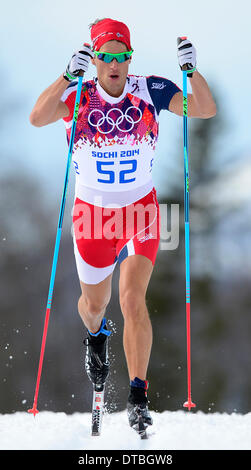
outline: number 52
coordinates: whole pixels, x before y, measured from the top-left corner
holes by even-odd
[[[97,170],[99,174],[106,175],[107,177],[106,179],[98,178],[98,182],[106,183],[111,184],[115,182],[115,171],[111,169],[107,169],[110,168],[114,165],[114,162],[104,162],[98,161],[96,162],[97,166]],[[127,169],[121,169],[119,172],[119,183],[129,183],[135,181],[136,177],[130,178],[126,178],[126,175],[130,174],[135,172],[137,168],[137,160],[133,159],[133,160],[120,161],[120,165],[127,165],[127,164],[131,165],[131,168]]]

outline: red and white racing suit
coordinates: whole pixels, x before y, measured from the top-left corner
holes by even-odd
[[[160,224],[159,207],[152,179],[152,169],[156,144],[158,136],[158,124],[159,114],[162,109],[168,110],[169,104],[174,94],[181,91],[172,81],[156,76],[144,77],[128,75],[122,95],[116,98],[107,94],[96,79],[83,83],[73,149],[73,161],[76,173],[75,198],[73,213],[73,233],[74,249],[79,279],[88,284],[98,284],[114,271],[117,261],[121,263],[127,256],[138,254],[145,256],[155,263],[160,237]],[[64,120],[69,143],[77,88],[77,82],[71,82],[60,99],[67,104],[71,114]]]

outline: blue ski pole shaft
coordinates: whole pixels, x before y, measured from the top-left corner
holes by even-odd
[[[182,67],[183,83],[183,135],[184,157],[184,212],[185,234],[185,256],[186,278],[186,318],[187,340],[187,378],[188,398],[184,405],[190,412],[190,409],[196,406],[192,401],[191,394],[191,343],[190,320],[190,242],[189,211],[189,174],[188,151],[188,107],[187,84],[187,77],[188,69],[186,64]],[[182,40],[186,39],[187,37],[177,38],[178,46]]]
[[[44,326],[41,349],[39,363],[36,385],[33,406],[33,408],[27,411],[34,414],[34,417],[38,413],[37,406],[38,395],[39,391],[42,368],[46,341],[53,294],[57,264],[62,231],[63,220],[66,200],[66,196],[68,185],[73,149],[75,134],[76,126],[78,117],[78,113],[80,102],[83,78],[82,76],[79,76],[78,81],[77,93],[76,96],[74,110],[73,120],[70,139],[64,185],[61,202],[57,231],[54,252],[48,295],[46,312]]]
[[[81,75],[78,79],[78,84],[76,97],[74,110],[73,121],[70,139],[65,177],[64,186],[61,202],[57,231],[55,246],[52,268],[48,297],[47,308],[51,306],[57,265],[60,243],[61,239],[63,220],[66,201],[66,196],[68,185],[69,179],[69,175],[71,164],[73,149],[77,120],[81,94],[82,84],[83,78]]]
[[[187,407],[189,410],[196,405],[192,402],[191,393],[191,344],[190,321],[190,243],[189,210],[189,176],[188,153],[188,137],[187,114],[187,72],[183,71],[183,126],[184,154],[184,208],[185,212],[184,216],[185,226],[185,255],[186,277],[186,312],[187,334],[187,375],[188,397],[187,401],[184,403],[184,407]]]

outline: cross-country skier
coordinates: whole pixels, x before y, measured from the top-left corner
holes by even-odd
[[[127,407],[130,426],[135,426],[140,415],[146,426],[153,423],[148,409],[147,388],[147,372],[152,343],[152,328],[145,299],[148,286],[153,270],[159,243],[159,207],[151,173],[158,134],[159,111],[167,110],[178,115],[183,116],[183,99],[181,89],[168,79],[153,75],[147,77],[128,74],[133,52],[128,28],[124,23],[108,18],[90,24],[92,47],[86,44],[74,53],[64,73],[40,95],[30,115],[30,122],[39,128],[63,118],[69,140],[73,118],[78,75],[87,71],[90,61],[96,67],[97,77],[83,83],[74,144],[73,157],[76,173],[76,184],[73,217],[73,236],[75,257],[82,293],[78,303],[79,313],[87,329],[86,354],[85,364],[87,373],[94,385],[102,387],[109,372],[109,362],[107,350],[109,331],[106,326],[105,312],[111,296],[112,275],[118,261],[120,268],[119,291],[120,305],[124,320],[123,343],[130,381],[130,389]],[[189,64],[192,93],[188,95],[188,117],[209,118],[216,114],[216,106],[206,81],[196,68],[196,50],[189,40],[184,39],[178,47],[179,65]],[[164,51],[161,56],[165,61]]]

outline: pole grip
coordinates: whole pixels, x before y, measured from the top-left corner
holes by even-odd
[[[187,37],[185,36],[183,37],[178,37],[177,40],[177,45],[179,45],[182,41],[187,39]]]
[[[187,37],[185,36],[181,37],[178,37],[177,40],[177,44],[179,47],[179,45],[182,41],[187,39]],[[184,64],[181,68],[182,71],[188,71],[189,69],[188,70],[188,65],[186,64]],[[188,77],[192,77],[193,73],[188,73],[187,75]]]

